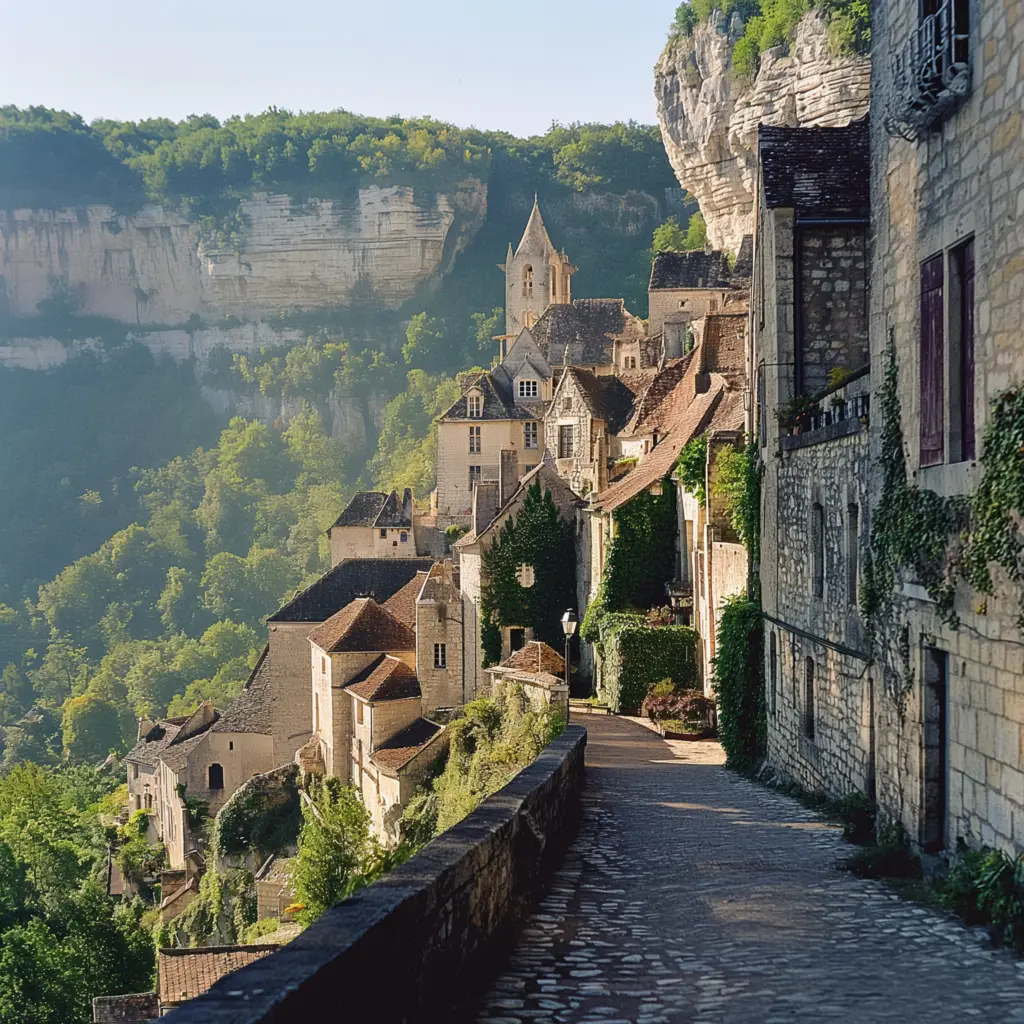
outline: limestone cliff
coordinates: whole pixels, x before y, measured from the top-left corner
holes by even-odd
[[[240,205],[244,226],[236,249],[207,245],[186,217],[155,205],[130,216],[119,216],[110,207],[90,206],[83,209],[0,211],[0,314],[31,317],[58,286],[70,292],[81,314],[103,316],[135,324],[180,324],[196,313],[204,322],[230,315],[252,318],[288,311],[343,306],[360,296],[394,308],[437,281],[478,231],[486,216],[486,185],[471,178],[447,193],[425,194],[403,186],[361,188],[350,201],[313,199],[301,204],[284,195],[258,194]]]
[[[728,19],[716,10],[709,20],[696,26],[691,36],[670,39],[655,68],[655,92],[658,104],[658,117],[666,150],[680,184],[696,196],[707,223],[709,240],[713,246],[737,251],[743,235],[752,232],[753,193],[757,153],[757,127],[759,123],[794,126],[840,126],[867,113],[870,66],[869,57],[837,57],[830,53],[826,21],[814,10],[803,18],[787,54],[782,47],[764,52],[754,81],[738,76],[731,67],[732,46],[744,29],[737,14]]]

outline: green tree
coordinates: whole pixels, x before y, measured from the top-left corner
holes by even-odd
[[[703,216],[699,210],[691,215],[688,225],[683,248],[687,250],[696,250],[703,249],[707,243],[707,227]]]
[[[665,251],[682,251],[687,248],[686,242],[687,236],[680,227],[676,217],[672,216],[654,230],[652,249],[654,253]]]
[[[121,719],[117,708],[93,692],[87,692],[79,696],[69,699],[64,706],[62,722],[64,748],[70,758],[80,761],[104,757],[111,752],[123,749]]]

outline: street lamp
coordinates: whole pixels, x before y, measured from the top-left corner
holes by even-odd
[[[570,608],[562,615],[561,622],[565,639],[565,680],[567,691],[566,722],[568,722],[569,714],[570,680],[570,643],[577,626],[577,618],[575,610]]]

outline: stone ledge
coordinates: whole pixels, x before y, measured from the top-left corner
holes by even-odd
[[[437,838],[408,862],[330,911],[283,949],[220,980],[208,993],[177,1008],[164,1018],[173,1024],[269,1024],[308,1019],[372,1019],[375,1024],[421,1020],[447,1020],[486,986],[519,922],[532,907],[563,854],[577,824],[584,773],[585,728],[573,724],[530,765],[459,824]]]
[[[858,419],[847,419],[826,426],[813,431],[801,434],[780,437],[782,451],[791,451],[831,441],[839,438],[853,435],[865,429]]]

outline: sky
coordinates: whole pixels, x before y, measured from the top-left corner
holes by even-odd
[[[674,0],[370,0],[356,5],[349,0],[277,0],[171,0],[161,3],[115,0],[15,0],[6,6],[0,74],[0,104],[43,105],[74,111],[87,118],[138,119],[159,116],[180,119],[192,113],[212,113],[219,118],[274,107],[296,111],[342,108],[368,115],[428,115],[463,126],[505,130],[521,136],[544,132],[552,122],[635,120],[652,124],[656,118],[651,76],[674,13]]]

